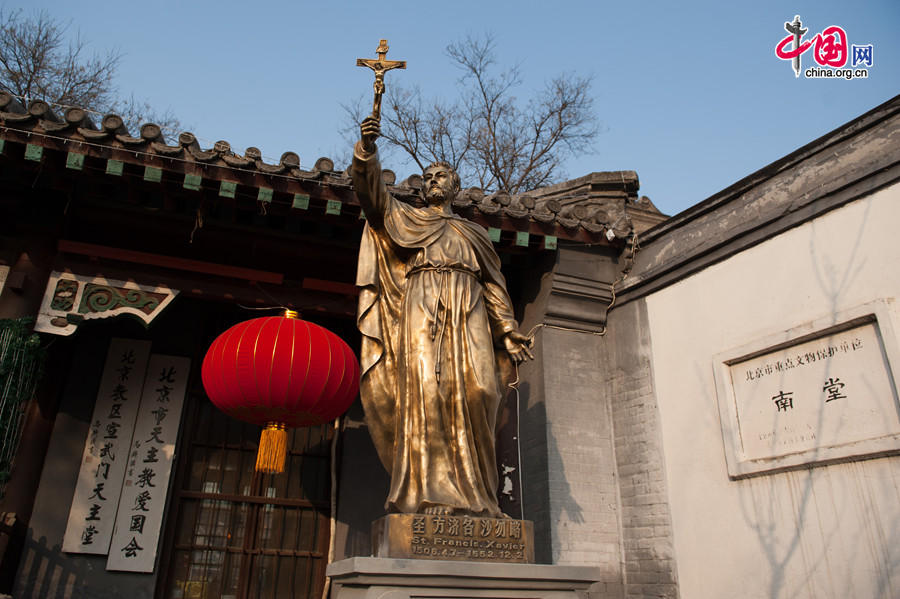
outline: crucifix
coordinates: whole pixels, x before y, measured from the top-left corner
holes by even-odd
[[[372,116],[380,121],[380,113],[382,96],[385,90],[384,81],[384,74],[389,70],[398,68],[402,69],[406,69],[406,61],[387,60],[386,55],[389,49],[386,39],[381,39],[379,45],[376,50],[377,59],[368,59],[358,58],[356,64],[359,66],[367,67],[373,70],[375,74],[373,107]]]

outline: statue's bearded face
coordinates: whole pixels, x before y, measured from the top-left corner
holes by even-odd
[[[426,201],[429,205],[433,205],[440,204],[452,201],[458,191],[458,187],[454,179],[454,173],[450,167],[438,165],[428,167],[423,176],[423,194]]]

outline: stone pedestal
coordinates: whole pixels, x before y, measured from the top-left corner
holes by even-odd
[[[373,553],[374,557],[498,562],[503,563],[534,563],[533,522],[524,520],[502,519],[461,516],[442,516],[418,514],[391,514],[375,521],[372,527]]]
[[[607,594],[588,594],[588,589],[593,585],[604,589],[604,574],[601,568],[580,566],[560,566],[537,564],[521,564],[355,557],[332,563],[327,567],[327,574],[332,580],[332,599],[423,599],[427,598],[484,599],[601,599]]]

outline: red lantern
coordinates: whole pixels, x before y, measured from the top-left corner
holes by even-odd
[[[319,425],[337,418],[347,410],[359,391],[359,364],[351,349],[342,339],[322,327],[299,319],[295,311],[287,310],[283,316],[263,317],[236,324],[217,337],[210,347],[204,359],[201,374],[204,387],[212,403],[231,417],[266,427],[262,432],[255,470],[270,473],[283,471],[287,444],[286,428]]]

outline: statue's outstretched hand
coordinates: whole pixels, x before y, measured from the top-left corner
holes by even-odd
[[[375,142],[380,136],[380,120],[374,116],[370,115],[363,120],[360,126],[361,138],[362,145],[365,150],[369,152],[374,152],[376,149]]]
[[[510,331],[503,339],[504,345],[512,360],[517,364],[529,359],[534,359],[531,349],[534,344],[534,338],[522,334],[516,331]]]

